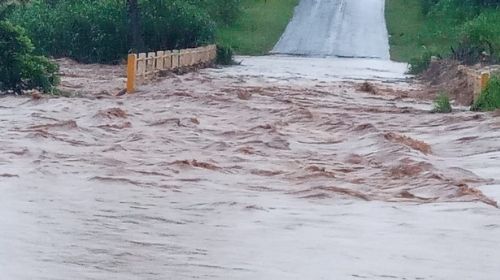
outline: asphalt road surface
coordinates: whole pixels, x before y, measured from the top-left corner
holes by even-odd
[[[320,56],[364,57],[390,59],[389,51],[388,34],[384,16],[385,0],[375,0],[352,1],[344,0],[301,0],[295,11],[294,17],[279,41],[273,49],[273,53]]]

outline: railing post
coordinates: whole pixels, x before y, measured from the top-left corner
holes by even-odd
[[[146,53],[140,53],[138,54],[137,73],[140,78],[140,83],[144,83],[146,80],[146,61],[147,57]]]
[[[179,64],[180,56],[179,50],[173,50],[172,52],[172,56],[171,69],[175,70],[175,69],[179,68]]]
[[[127,87],[126,89],[129,94],[134,92],[135,91],[136,81],[137,58],[137,54],[130,54],[128,55],[127,64]]]
[[[147,53],[146,68],[146,79],[150,79],[154,77],[156,66],[156,53],[154,52],[149,52]]]
[[[159,72],[164,70],[164,51],[157,51],[156,54],[156,72]]]
[[[172,52],[170,51],[165,51],[164,62],[164,70],[171,70],[172,68]]]
[[[216,57],[216,45],[209,45],[207,46],[180,50],[164,51],[134,54],[129,54],[127,60],[127,70],[126,92],[131,94],[135,91],[137,84],[141,84],[147,81],[147,79],[153,76],[160,71],[165,70],[173,70],[184,67],[208,63],[212,63]],[[487,84],[489,77],[489,73],[484,83]],[[475,86],[479,86],[479,82],[475,82]]]
[[[490,73],[488,72],[482,72],[481,75],[481,83],[480,81],[481,87],[481,91],[485,90],[489,82],[490,78]]]

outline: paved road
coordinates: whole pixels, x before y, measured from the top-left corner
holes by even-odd
[[[295,15],[281,38],[272,51],[274,53],[324,56],[371,57],[389,59],[389,52],[388,33],[386,27],[384,14],[385,0],[375,0],[351,1],[345,0],[301,0],[295,11]]]

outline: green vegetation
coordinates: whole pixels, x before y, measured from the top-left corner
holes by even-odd
[[[472,111],[491,111],[500,108],[500,77],[492,77],[487,86],[482,92],[478,99],[476,101],[471,108]]]
[[[188,0],[193,4],[197,5],[208,12],[212,19],[216,21],[218,25],[230,25],[236,21],[241,14],[242,6],[241,0]]]
[[[232,48],[228,46],[218,45],[217,46],[217,54],[216,63],[220,65],[232,65],[236,64],[234,60],[233,59],[234,52]]]
[[[417,74],[421,73],[426,70],[429,66],[430,65],[433,54],[430,52],[423,52],[420,57],[412,58],[410,59],[409,63],[410,67],[409,72],[411,74]]]
[[[410,59],[422,56],[425,52],[427,48],[422,45],[419,39],[419,34],[423,28],[424,22],[424,17],[422,13],[421,0],[386,0],[386,17],[388,28],[390,34],[391,56],[392,60],[408,62]]]
[[[439,113],[448,113],[452,112],[452,108],[450,102],[449,96],[444,92],[441,92],[436,98],[434,101],[434,107],[432,111],[432,112]]]
[[[117,63],[123,60],[129,51],[147,51],[193,47],[218,42],[218,62],[224,64],[235,63],[232,59],[233,50],[241,54],[262,54],[268,52],[277,41],[288,23],[299,0],[108,0],[0,0],[0,52],[2,64],[0,66],[0,90],[11,90],[20,91],[30,88],[38,88],[44,91],[51,91],[57,82],[57,66],[42,56],[61,57],[69,57],[84,63]]]
[[[90,63],[115,63],[121,61],[131,49],[145,51],[194,47],[216,41],[221,45],[228,46],[242,54],[261,54],[269,51],[279,38],[293,12],[293,8],[299,0],[129,0],[33,0],[10,13],[8,20],[24,28],[36,47],[36,53],[56,57],[69,57],[81,62]],[[129,30],[135,30],[131,35]]]
[[[23,29],[10,23],[5,17],[7,10],[12,7],[14,1],[1,1],[0,6],[0,91],[12,91],[20,93],[24,90],[33,89],[37,89],[46,92],[53,92],[54,88],[58,81],[57,72],[57,65],[51,62],[47,58],[33,54],[34,48],[30,40],[26,35]]]
[[[500,0],[387,0],[386,15],[390,35],[391,55],[394,60],[407,62],[412,60],[418,64],[415,68],[421,69],[431,54],[454,58],[466,63],[474,63],[484,59],[494,63],[500,56]]]
[[[242,0],[241,7],[241,15],[233,24],[222,26],[217,30],[217,41],[224,45],[231,46],[237,54],[256,55],[265,54],[270,51],[283,32],[293,14],[294,8],[300,0]]]
[[[39,53],[59,57],[70,57],[82,62],[90,63],[92,62],[111,63],[120,61],[130,50],[127,34],[127,12],[125,2],[121,0],[34,0],[29,4],[16,10],[10,17],[12,21],[24,27],[35,44]],[[214,41],[215,24],[206,11],[186,1],[178,0],[139,0],[141,22],[139,31],[144,43],[144,50],[172,49],[197,46]]]

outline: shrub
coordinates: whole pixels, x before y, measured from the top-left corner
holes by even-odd
[[[69,57],[82,62],[99,62],[110,63],[120,60],[127,53],[126,30],[126,19],[124,3],[120,0],[95,1],[91,0],[71,1],[67,0],[51,1],[35,0],[29,5],[16,11],[12,16],[12,20],[25,28],[37,47],[38,52],[58,57]]]
[[[459,49],[454,51],[454,57],[459,60],[469,64],[477,62],[481,60],[493,62],[500,53],[500,11],[492,11],[494,10],[483,13],[474,19],[464,24],[462,28]]]
[[[59,77],[57,76],[58,68],[58,64],[51,62],[48,58],[41,56],[32,55],[28,55],[23,58],[23,65],[21,74],[23,78],[23,85],[24,89],[38,89],[44,92],[49,93],[53,93],[55,89],[54,86],[59,83]]]
[[[0,62],[0,90],[13,90],[17,92],[28,89],[38,89],[44,92],[51,92],[58,81],[57,74],[57,65],[51,62],[47,58],[40,56],[33,55],[33,46],[30,40],[25,34],[23,29],[12,24],[6,21],[0,21]]]
[[[452,108],[450,102],[449,97],[445,92],[441,92],[436,98],[434,101],[434,107],[432,111],[432,112],[437,113],[448,113],[452,112]]]
[[[434,5],[439,1],[437,0],[421,0],[422,4],[422,10],[424,14],[428,14],[432,9]]]
[[[42,54],[47,54],[57,57],[69,57],[84,63],[113,63],[118,62],[125,57],[129,49],[127,38],[127,14],[125,0],[33,0],[30,4],[16,10],[10,17],[13,21],[25,28],[37,47],[37,51]],[[215,31],[215,24],[205,9],[186,0],[143,0],[139,2],[142,21],[140,35],[144,37],[145,51],[194,47],[214,41]]]
[[[411,74],[419,74],[423,72],[428,69],[429,66],[433,55],[431,52],[425,52],[419,57],[415,57],[417,58],[410,59],[409,63],[410,67],[409,72]]]
[[[241,7],[241,0],[192,0],[193,3],[198,3],[198,6],[200,6],[207,10],[211,17],[219,24],[226,25],[226,26],[236,21],[242,10]]]
[[[171,1],[157,0],[153,1],[144,1],[142,8],[142,16],[144,32],[144,36],[146,47],[150,50],[173,49],[195,47],[213,42],[215,34],[215,24],[210,18],[206,11],[186,2],[181,0]]]
[[[393,34],[391,41],[392,52],[394,56],[404,55],[404,60],[409,61],[413,56],[417,56],[426,51],[431,51],[439,54],[443,57],[457,59],[468,64],[476,63],[480,61],[490,63],[499,61],[500,43],[500,0],[417,0],[407,4],[411,9],[412,16],[407,19],[392,19],[388,21],[390,30],[399,32]],[[388,1],[390,17],[396,17],[408,12],[401,8],[404,4],[397,0]],[[392,8],[398,11],[396,15],[392,15]],[[418,14],[418,8],[422,8],[422,14]]]
[[[500,77],[492,77],[489,82],[485,89],[483,90],[478,98],[471,108],[472,111],[491,111],[500,108]]]
[[[220,65],[231,65],[235,64],[234,60],[233,59],[234,53],[232,48],[228,46],[218,45],[217,46],[217,54],[216,63]]]

